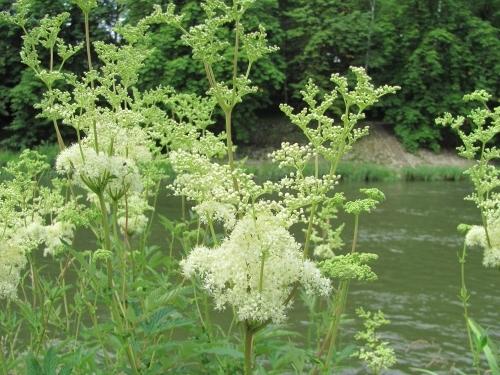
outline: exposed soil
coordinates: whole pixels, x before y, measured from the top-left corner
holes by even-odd
[[[450,166],[465,167],[469,165],[469,161],[459,157],[454,150],[443,150],[438,153],[423,149],[415,153],[411,153],[405,150],[402,144],[390,130],[388,126],[381,123],[370,123],[370,134],[358,142],[351,152],[347,154],[344,160],[349,161],[377,164],[395,168],[423,166]],[[280,117],[274,117],[261,120],[262,131],[251,139],[250,143],[258,146],[246,147],[239,147],[239,155],[247,156],[251,159],[267,159],[267,154],[280,146],[281,142],[301,143],[305,141],[303,136],[299,130],[285,119]]]
[[[415,153],[411,153],[405,150],[403,146],[395,136],[382,124],[372,124],[370,127],[370,135],[362,139],[355,145],[353,150],[346,156],[345,160],[375,163],[397,168],[406,167],[414,167],[423,165],[440,166],[452,166],[465,167],[469,165],[469,161],[458,156],[454,150],[443,150],[438,153],[428,150],[422,149]]]

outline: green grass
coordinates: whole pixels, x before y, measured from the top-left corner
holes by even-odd
[[[352,182],[380,182],[403,181],[461,181],[467,179],[463,173],[465,169],[464,168],[449,166],[427,166],[407,167],[398,169],[376,164],[367,163],[341,162],[336,173],[341,176],[341,181]],[[274,180],[284,176],[284,171],[269,162],[252,162],[245,168],[255,175],[258,181],[262,181],[267,179]],[[326,163],[320,163],[319,175],[327,173],[327,168]],[[308,165],[306,169],[306,173],[313,174],[313,165]]]
[[[403,181],[461,181],[466,179],[464,172],[464,168],[453,166],[428,166],[406,167],[398,169],[376,164],[369,163],[341,162],[336,173],[341,176],[342,181],[351,182],[380,182]],[[258,181],[271,180],[276,180],[284,176],[284,171],[268,161],[255,161],[251,160],[245,167],[248,172],[253,173]],[[34,148],[34,149],[47,156],[47,161],[53,166],[59,150],[56,145],[42,145]],[[4,149],[0,151],[0,167],[5,166],[9,161],[14,160],[18,157],[19,152]],[[319,167],[320,174],[324,174],[328,172],[328,165],[324,162],[320,162]],[[306,167],[306,173],[313,174],[313,165],[311,164]]]
[[[37,151],[41,154],[47,156],[47,162],[53,165],[58,154],[59,150],[57,145],[47,144],[42,144],[32,149]],[[15,151],[4,149],[0,149],[0,167],[4,167],[8,162],[17,159],[21,151]]]
[[[406,168],[402,168],[401,171],[402,178],[407,181],[461,181],[466,179],[468,177],[464,174],[465,168],[450,166],[416,166],[418,167]]]

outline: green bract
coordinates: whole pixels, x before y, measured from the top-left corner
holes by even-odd
[[[332,279],[345,280],[372,281],[377,280],[377,276],[368,264],[378,259],[378,255],[369,253],[352,253],[354,254],[341,255],[335,256],[320,263],[320,267],[323,273]]]

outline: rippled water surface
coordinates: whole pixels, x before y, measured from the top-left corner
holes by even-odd
[[[377,186],[386,193],[387,200],[377,211],[361,219],[360,250],[374,252],[380,257],[374,268],[379,276],[378,282],[353,286],[347,307],[352,317],[355,307],[362,306],[372,310],[382,309],[391,321],[390,325],[383,328],[385,338],[393,344],[397,352],[398,362],[394,374],[415,373],[410,367],[425,367],[441,373],[449,373],[454,366],[469,374],[470,370],[468,347],[461,306],[458,300],[459,286],[459,267],[456,254],[462,247],[462,237],[456,232],[457,223],[479,224],[480,220],[477,210],[470,202],[464,202],[463,197],[471,192],[469,185],[460,183],[397,183]],[[486,328],[495,339],[500,339],[500,272],[481,267],[482,255],[479,250],[470,250],[467,262],[467,285],[472,294],[471,316]],[[342,186],[353,195],[358,186]],[[354,327],[350,327],[345,334],[352,334]]]

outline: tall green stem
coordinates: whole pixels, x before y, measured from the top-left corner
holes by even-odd
[[[111,247],[110,230],[108,218],[108,213],[103,193],[99,193],[98,196],[100,206],[101,214],[101,220],[103,228],[103,243],[105,250],[111,251]]]
[[[244,364],[244,374],[246,375],[250,375],[252,374],[253,364],[253,346],[254,332],[251,328],[247,322],[245,325],[245,341]]]
[[[114,284],[113,277],[113,268],[112,259],[108,256],[107,263],[107,274],[108,288],[111,293],[111,314],[114,322],[121,325],[120,329],[123,329],[123,321],[125,318],[125,323],[127,326],[125,307],[121,304],[120,299],[116,292],[113,293]],[[104,239],[103,240],[103,245],[106,250],[111,251],[110,225],[108,219],[108,214],[103,194],[101,191],[98,195],[100,205]],[[130,338],[127,338],[125,351],[129,362],[134,374],[140,374],[138,362],[133,348],[130,342]],[[122,317],[120,317],[119,308],[121,312]],[[128,330],[128,327],[124,328]]]
[[[353,240],[351,249],[351,253],[354,253],[356,250],[358,236],[359,226],[359,214],[356,214],[355,217],[354,227]]]
[[[57,120],[53,120],[53,124],[56,134],[56,136],[58,144],[60,151],[64,150],[65,149],[65,145],[63,139],[58,125],[56,121]]]
[[[330,337],[328,341],[328,350],[326,359],[325,366],[328,370],[332,359],[338,336],[342,315],[344,311],[347,300],[348,291],[350,283],[346,280],[340,282],[338,297],[335,303],[335,308],[330,331]]]
[[[308,259],[309,255],[310,240],[312,233],[314,217],[316,213],[317,206],[314,203],[311,208],[306,235],[305,240],[304,246],[303,257],[304,259]]]
[[[234,170],[234,159],[232,133],[232,109],[225,111],[225,118],[226,134],[227,144],[228,160],[228,164],[231,172],[235,171]],[[233,180],[233,184],[236,191],[239,191],[239,187],[238,182],[235,176],[232,176]]]
[[[103,245],[105,250],[111,251],[110,229],[108,219],[108,214],[104,198],[102,191],[98,196],[101,212],[101,218],[103,233]],[[113,268],[111,258],[107,258],[107,269],[108,287],[111,292],[113,285]]]
[[[229,166],[232,172],[234,169],[234,158],[233,151],[232,130],[232,111],[229,111],[225,113],[225,119],[227,142],[228,160]]]
[[[481,373],[479,362],[479,358],[477,350],[476,350],[473,342],[471,329],[468,323],[469,319],[468,306],[470,295],[468,291],[466,286],[465,275],[465,268],[467,253],[467,246],[465,242],[464,243],[462,253],[459,257],[461,280],[460,298],[463,307],[465,324],[467,329],[468,339],[470,350],[473,355],[473,363],[476,370],[477,375]]]
[[[325,352],[328,352],[324,362],[325,369],[328,369],[332,360],[340,327],[341,318],[345,310],[350,282],[349,280],[342,280],[339,284],[338,292],[333,304],[333,309],[332,320],[327,334],[320,349],[317,354],[318,359],[321,359]],[[357,242],[359,230],[359,214],[356,214],[354,220],[354,227],[353,240],[351,250],[351,254],[356,251]],[[319,368],[315,367],[312,372],[312,374],[317,374]]]
[[[0,344],[0,374],[3,375],[8,375],[7,363],[5,357],[2,344],[1,346]]]
[[[84,19],[85,35],[86,45],[87,59],[88,67],[89,71],[93,69],[92,62],[91,51],[90,40],[89,19],[89,14],[88,12],[84,12]]]
[[[208,221],[208,222],[212,238],[213,242],[214,242],[214,246],[218,247],[218,242],[216,234],[214,229],[213,222],[210,218]]]

